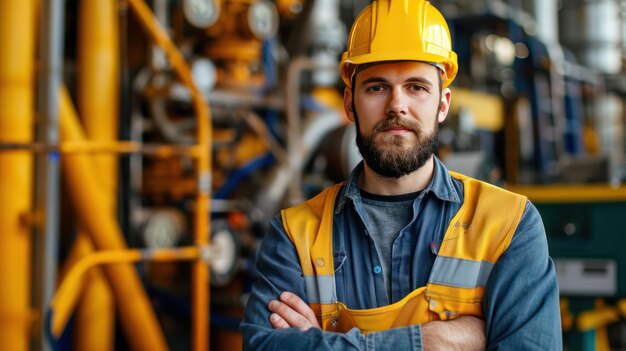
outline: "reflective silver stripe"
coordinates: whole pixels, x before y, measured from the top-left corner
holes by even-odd
[[[494,264],[486,261],[480,261],[468,260],[450,257],[438,256],[435,260],[429,281],[433,283],[463,288],[474,288],[480,286],[485,287]]]
[[[309,303],[316,303],[323,304],[336,303],[337,299],[336,297],[335,280],[334,275],[305,275],[304,278],[305,279],[306,291]]]

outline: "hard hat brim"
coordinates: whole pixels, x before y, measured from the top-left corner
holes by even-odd
[[[340,68],[342,79],[347,86],[351,88],[351,83],[352,77],[358,65],[380,62],[397,61],[411,61],[424,62],[443,66],[445,71],[444,80],[442,84],[442,88],[448,87],[457,75],[457,66],[453,63],[457,62],[457,56],[455,52],[449,50],[449,57],[446,59],[439,55],[432,54],[419,51],[385,52],[379,53],[370,53],[358,55],[350,57],[350,52],[347,51],[343,53]]]

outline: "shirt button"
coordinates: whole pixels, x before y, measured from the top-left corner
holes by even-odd
[[[373,272],[376,274],[380,274],[382,271],[382,270],[381,266],[376,266],[373,268]]]

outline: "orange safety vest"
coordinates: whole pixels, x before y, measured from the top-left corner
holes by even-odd
[[[350,309],[337,300],[335,286],[332,231],[335,199],[343,183],[331,186],[312,199],[294,207],[281,211],[284,229],[297,250],[304,277],[307,296],[309,303],[324,330],[344,332],[356,327],[364,333],[423,323],[434,320],[446,320],[455,318],[460,315],[472,315],[482,318],[482,304],[485,286],[492,268],[508,247],[525,208],[526,197],[450,171],[453,177],[464,183],[464,202],[448,227],[431,271],[427,285],[413,291],[398,302],[382,307],[359,310]]]

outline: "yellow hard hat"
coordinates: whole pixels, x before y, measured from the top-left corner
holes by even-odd
[[[429,62],[441,68],[445,74],[443,78],[443,88],[449,86],[454,79],[458,70],[457,57],[456,53],[452,51],[450,34],[448,26],[441,13],[426,0],[375,0],[361,12],[353,24],[348,41],[347,51],[343,53],[340,64],[340,70],[343,81],[350,87],[352,77],[358,65],[377,62],[405,60]]]

